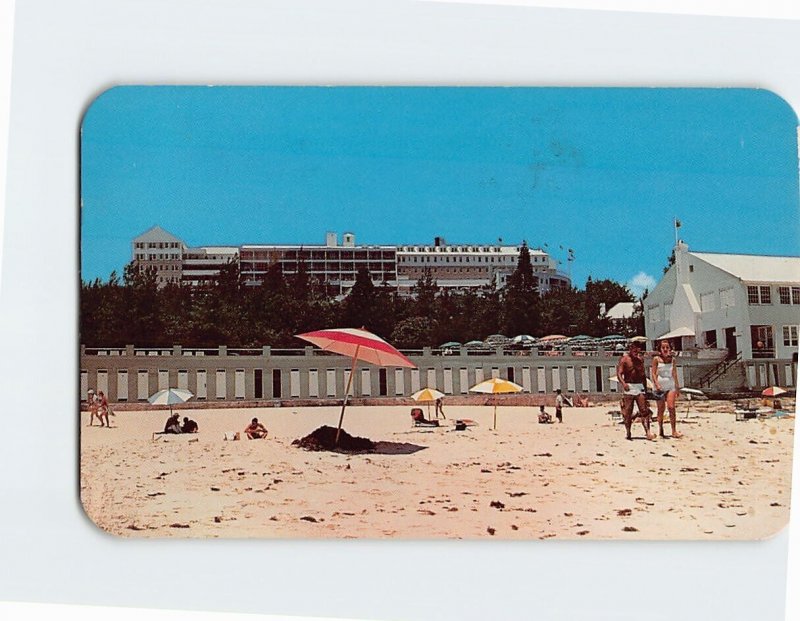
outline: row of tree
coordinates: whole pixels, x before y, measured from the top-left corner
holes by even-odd
[[[554,289],[540,297],[527,246],[523,245],[518,265],[501,291],[490,285],[478,291],[453,292],[439,288],[429,272],[416,283],[413,296],[401,296],[386,283],[375,287],[367,270],[358,271],[355,284],[344,299],[337,299],[301,266],[297,273],[285,278],[277,264],[272,266],[259,286],[245,285],[236,262],[224,266],[214,282],[200,288],[170,284],[159,288],[155,270],[141,270],[132,262],[125,267],[121,280],[114,272],[107,281],[82,282],[80,304],[81,342],[89,346],[170,346],[177,343],[187,347],[260,347],[293,348],[303,345],[294,334],[329,327],[365,327],[401,348],[435,347],[444,342],[481,340],[491,334],[517,335],[574,334],[604,335],[611,329],[608,319],[599,313],[601,305],[634,300],[627,287],[609,280],[588,281],[584,289]],[[626,328],[629,333],[642,332],[640,315]]]

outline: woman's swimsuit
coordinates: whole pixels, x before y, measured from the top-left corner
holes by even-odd
[[[662,361],[658,362],[657,371],[657,377],[662,391],[667,392],[675,390],[676,387],[672,376],[673,362],[666,363]]]

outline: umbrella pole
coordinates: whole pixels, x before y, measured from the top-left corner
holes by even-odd
[[[357,357],[360,346],[357,346],[353,358],[351,370],[345,391],[343,403],[338,424],[337,431],[335,438],[335,446],[338,446],[344,414],[347,403],[349,393],[357,363]]]
[[[496,430],[496,423],[497,415],[496,417],[497,411],[497,406],[495,402],[494,409],[494,415],[493,426],[493,430]]]

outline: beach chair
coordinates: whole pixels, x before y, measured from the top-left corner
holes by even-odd
[[[735,412],[736,420],[741,421],[758,418],[758,412],[750,409],[736,409]]]
[[[410,413],[414,427],[438,427],[439,425],[438,420],[427,420],[424,416],[424,414],[421,408],[415,408],[412,408],[411,413]]]

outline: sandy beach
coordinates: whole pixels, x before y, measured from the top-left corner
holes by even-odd
[[[736,421],[729,402],[693,402],[687,419],[685,401],[678,407],[679,427],[685,438],[645,441],[640,423],[634,425],[634,441],[625,441],[624,428],[607,414],[613,405],[564,409],[564,424],[537,425],[535,407],[498,407],[498,429],[493,431],[491,406],[451,406],[441,428],[412,428],[408,406],[348,407],[343,429],[378,442],[377,452],[362,455],[305,451],[290,444],[323,425],[337,425],[339,407],[209,409],[182,408],[179,413],[197,420],[201,433],[152,439],[152,432],[162,430],[167,411],[118,411],[110,428],[88,427],[88,413],[81,412],[81,498],[89,518],[108,533],[129,537],[398,538],[422,539],[437,538],[697,540],[749,540],[769,537],[788,524],[794,420],[790,417]],[[254,415],[271,431],[268,440],[223,441],[226,431],[241,431]],[[451,423],[455,417],[474,419],[479,425],[455,432]]]

